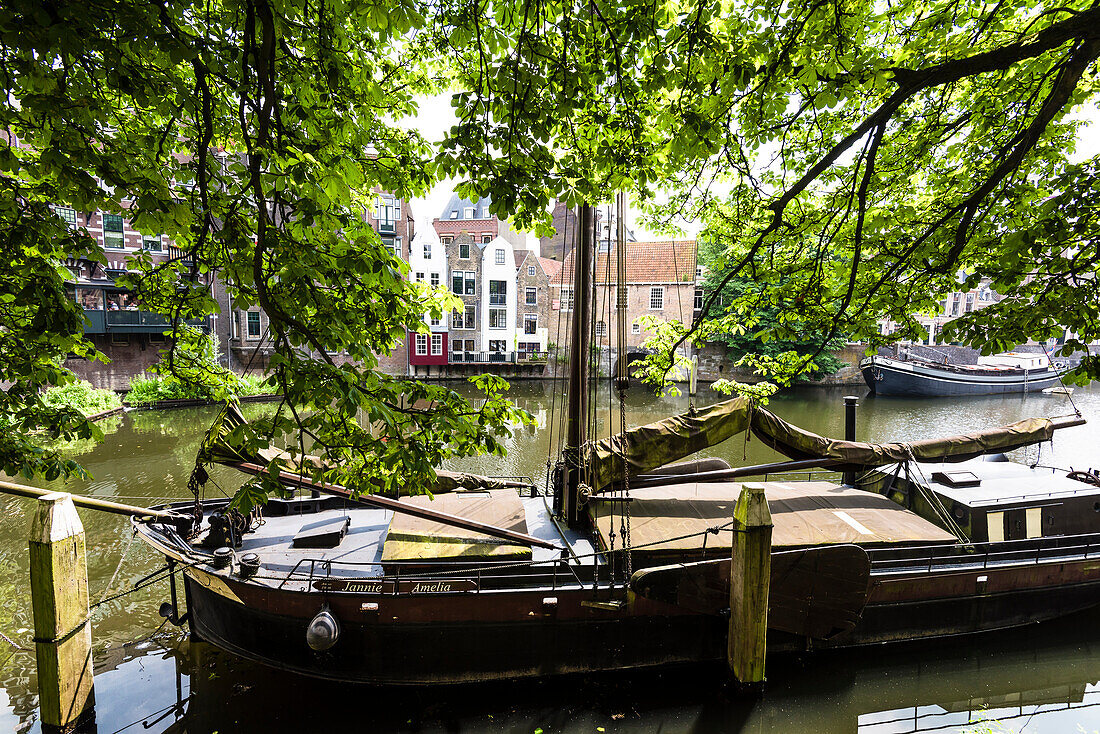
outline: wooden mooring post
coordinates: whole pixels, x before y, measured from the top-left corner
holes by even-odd
[[[30,574],[39,696],[43,730],[48,732],[69,731],[92,719],[94,699],[85,533],[70,494],[54,493],[40,498],[30,531]]]
[[[728,643],[728,661],[734,686],[742,693],[759,695],[762,691],[765,678],[766,634],[770,579],[772,522],[763,483],[744,483],[734,513],[730,594],[730,613]]]

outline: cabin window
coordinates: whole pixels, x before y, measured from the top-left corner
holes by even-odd
[[[649,306],[650,310],[662,310],[664,307],[664,286],[656,286],[650,288],[650,293]]]

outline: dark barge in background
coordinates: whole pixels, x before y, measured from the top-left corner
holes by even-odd
[[[1046,355],[1035,354],[1008,353],[989,357],[980,357],[977,365],[939,363],[913,356],[906,359],[899,359],[876,355],[861,360],[860,368],[865,381],[871,391],[877,395],[931,397],[1040,392],[1059,383],[1062,372],[1054,367]]]

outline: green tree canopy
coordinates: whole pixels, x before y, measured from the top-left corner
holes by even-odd
[[[953,287],[959,273],[992,276],[1005,301],[959,323],[960,337],[989,350],[1064,324],[1086,341],[1096,338],[1096,162],[1067,163],[1074,132],[1070,110],[1096,100],[1100,5],[1082,0],[1051,6],[1016,0],[990,5],[931,0],[760,3],[491,1],[229,0],[182,2],[12,0],[0,6],[0,125],[25,144],[0,147],[0,231],[13,257],[0,287],[5,414],[21,427],[0,446],[4,469],[67,470],[23,438],[37,424],[59,433],[91,430],[76,417],[47,411],[36,388],[70,379],[56,364],[67,353],[95,355],[80,335],[80,313],[64,296],[65,258],[98,257],[89,239],[66,228],[46,205],[124,211],[140,230],[170,235],[186,255],[159,267],[139,255],[131,282],[147,306],[182,321],[216,308],[197,276],[219,271],[239,306],[259,305],[272,317],[273,374],[293,409],[271,432],[247,437],[258,444],[299,429],[341,467],[329,477],[359,487],[411,485],[452,452],[495,451],[508,421],[522,417],[500,400],[500,381],[481,380],[489,401],[475,408],[444,387],[381,375],[374,355],[452,305],[401,278],[402,268],[361,218],[375,191],[414,195],[445,175],[458,176],[464,195],[492,195],[494,212],[545,230],[549,199],[597,203],[629,188],[657,220],[684,212],[704,219],[705,236],[721,248],[721,277],[762,283],[760,306],[776,306],[824,338],[868,335],[880,314],[904,321]],[[419,95],[451,89],[458,122],[436,149],[410,128]],[[676,340],[705,334],[703,323],[679,329]],[[333,363],[332,352],[350,354],[356,366]],[[657,189],[672,193],[671,206],[654,203]],[[1100,375],[1100,365],[1089,359],[1079,374]]]

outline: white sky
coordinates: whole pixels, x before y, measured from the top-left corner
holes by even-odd
[[[415,120],[408,121],[409,126],[419,130],[431,144],[440,142],[445,132],[456,123],[457,119],[450,104],[450,93],[444,93],[436,96],[420,98],[419,103],[419,114]],[[1070,160],[1079,161],[1100,154],[1100,107],[1093,103],[1074,113],[1073,117],[1085,121],[1079,133],[1077,149]],[[413,199],[412,206],[418,228],[425,225],[430,226],[432,220],[440,215],[452,192],[457,180],[447,179],[436,184],[427,196]],[[653,234],[638,226],[634,217],[628,212],[627,223],[641,241],[657,239]],[[693,234],[699,227],[684,222],[683,228]],[[529,234],[529,240],[538,240]]]

